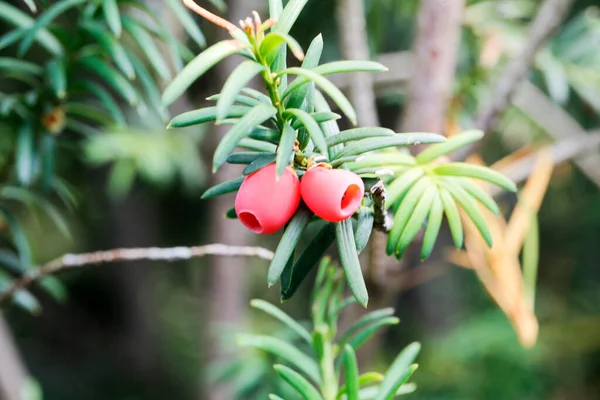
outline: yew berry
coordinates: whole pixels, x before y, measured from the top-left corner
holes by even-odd
[[[249,229],[258,234],[271,234],[279,230],[289,221],[296,211],[300,202],[300,182],[294,170],[288,166],[278,181],[276,177],[276,164],[270,164],[246,177],[239,189],[235,201],[235,211],[240,221]]]
[[[325,220],[331,222],[337,222],[342,221],[348,218],[357,210],[361,203],[364,193],[364,184],[359,176],[349,171],[340,169],[331,169],[321,166],[317,166],[309,169],[302,177],[301,184],[301,195],[303,200],[306,204],[316,215]]]

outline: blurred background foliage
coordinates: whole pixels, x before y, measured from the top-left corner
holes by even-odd
[[[32,62],[33,68],[11,77],[0,61],[0,211],[3,215],[0,286],[23,269],[68,252],[127,246],[170,246],[213,242],[213,227],[209,225],[210,207],[198,197],[207,184],[207,170],[213,132],[164,130],[166,116],[154,108],[152,97],[178,68],[178,59],[197,53],[205,40],[214,42],[219,33],[203,21],[182,18],[176,1],[118,0],[120,12],[142,21],[169,65],[169,74],[157,67],[125,31],[118,40],[135,62],[138,78],[130,81],[142,101],[133,105],[92,71],[77,67],[77,52],[86,52],[106,63],[108,57],[101,40],[83,28],[88,21],[114,44],[114,28],[98,1],[75,5],[46,26],[65,50],[65,59],[55,56],[36,44],[20,58],[16,20],[0,20],[0,33],[17,39],[1,42],[0,57]],[[394,305],[403,323],[388,330],[370,361],[378,370],[384,370],[391,357],[412,341],[421,341],[423,349],[414,381],[420,389],[410,396],[420,399],[600,399],[600,278],[598,236],[600,232],[599,184],[570,162],[557,166],[539,215],[540,253],[536,311],[540,324],[540,337],[534,349],[522,349],[506,317],[493,303],[472,272],[447,265],[440,277],[398,292]],[[76,272],[42,282],[43,287],[21,292],[15,301],[35,315],[14,307],[3,311],[28,370],[40,383],[46,399],[201,399],[207,385],[231,367],[241,372],[225,381],[240,393],[269,381],[272,388],[279,385],[267,356],[234,347],[229,334],[238,330],[276,334],[279,327],[248,307],[237,326],[215,326],[206,309],[211,300],[206,259],[191,262],[118,265]],[[600,105],[600,13],[594,0],[576,0],[567,20],[536,58],[530,82],[588,131],[598,128]],[[523,42],[538,0],[474,0],[467,1],[451,120],[456,125],[466,124],[489,91],[490,83]],[[416,0],[366,0],[368,39],[373,56],[410,50],[418,5]],[[556,140],[542,123],[514,104],[483,148],[483,157],[491,163],[526,145]],[[321,32],[325,39],[323,62],[340,59],[334,0],[310,1],[291,33],[305,50],[314,36]],[[384,126],[394,128],[406,98],[402,82],[378,90],[378,111]],[[246,295],[278,302],[277,290],[264,290],[265,265],[262,261],[246,260]],[[219,91],[223,81],[214,70],[193,86],[186,109],[205,104],[203,99]],[[63,98],[44,80],[54,59],[65,61],[68,95]],[[205,338],[213,332],[222,332],[223,346],[234,353],[233,364],[217,366],[211,362],[214,350]],[[306,287],[282,308],[299,319],[309,319],[309,294]],[[64,132],[52,133],[36,117],[57,109],[66,110]],[[94,89],[79,93],[75,76],[105,88],[107,97]],[[0,7],[11,5],[32,16],[24,1],[1,1]],[[234,9],[244,0],[230,0],[216,4]],[[38,1],[38,13],[60,2]],[[147,4],[159,17],[154,19],[141,10]],[[259,244],[273,248],[273,238],[263,238]],[[267,2],[257,1],[255,6],[263,13]],[[127,123],[119,123],[112,102]],[[199,24],[201,31],[192,28],[191,20]],[[515,199],[503,198],[509,208]],[[150,79],[142,82],[145,69]]]

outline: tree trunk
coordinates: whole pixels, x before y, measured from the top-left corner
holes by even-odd
[[[464,8],[464,0],[422,0],[418,14],[417,23],[417,29],[413,45],[414,63],[408,91],[408,102],[405,108],[401,126],[402,131],[423,131],[439,133],[444,133],[445,121],[447,108],[452,92],[460,35],[461,21]]]
[[[380,232],[374,232],[367,252],[361,254],[361,263],[364,267],[366,283],[369,289],[369,310],[359,306],[348,307],[341,317],[341,331],[369,311],[389,305],[390,301],[390,294],[381,283],[385,281],[381,276],[393,261],[386,256],[385,247],[387,236]],[[364,7],[364,0],[338,0],[336,11],[336,17],[340,41],[340,49],[343,59],[356,60],[367,60],[371,58],[368,45],[365,12]],[[355,73],[348,76],[349,85],[348,90],[350,99],[357,112],[359,126],[379,126],[380,122],[378,115],[372,75],[368,73]],[[365,343],[357,353],[360,365],[368,366],[376,353],[376,349],[380,347],[380,333],[371,340]]]
[[[408,89],[408,100],[401,123],[401,131],[406,132],[415,131],[445,134],[445,129],[448,105],[451,98],[460,38],[460,32],[465,0],[421,0],[417,21],[417,29],[413,45],[414,63]],[[416,294],[427,331],[431,332],[440,329],[444,329],[449,323],[449,314],[458,308],[456,297],[458,281],[449,274],[446,279],[436,281],[435,286],[427,285],[420,287]],[[420,262],[416,254],[418,245],[411,245],[412,254],[416,257],[405,256],[404,262],[407,268],[413,267]],[[418,153],[422,146],[413,146],[413,152]]]
[[[210,362],[223,362],[231,359],[231,355],[225,353],[221,347],[222,330],[224,326],[240,326],[243,320],[248,303],[246,279],[246,264],[249,260],[242,258],[233,258],[211,257],[210,262],[210,276],[208,289],[203,300],[208,306],[208,320],[210,324],[209,336],[205,343],[210,354]],[[234,195],[228,195],[211,201],[210,212],[211,241],[231,245],[245,245],[254,238],[239,222],[225,218],[226,211],[234,205]],[[228,2],[229,9],[227,19],[236,22],[249,16],[253,10],[261,11],[264,1],[250,0],[234,0]],[[242,59],[237,56],[226,58],[218,67],[218,76],[220,84],[215,90],[219,91],[225,81]],[[208,392],[200,398],[214,400],[231,400],[231,385],[209,385]],[[212,185],[241,176],[241,169],[231,165],[225,165],[212,178]],[[216,133],[214,142],[210,147],[214,149],[230,126],[215,126]],[[221,39],[230,38],[227,32],[221,31]]]

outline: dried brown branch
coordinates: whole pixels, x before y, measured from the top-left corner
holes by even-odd
[[[19,290],[24,288],[43,277],[60,272],[64,270],[109,263],[146,260],[157,261],[171,261],[186,260],[210,255],[225,256],[235,256],[254,257],[270,261],[273,257],[273,252],[260,247],[242,246],[232,246],[221,244],[210,244],[201,246],[162,248],[155,247],[147,248],[126,248],[78,254],[66,254],[45,264],[39,268],[32,270],[14,282],[10,288],[0,293],[0,304],[6,302]]]

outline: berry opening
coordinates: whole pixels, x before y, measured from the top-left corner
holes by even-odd
[[[259,234],[263,232],[263,227],[255,216],[255,215],[250,212],[242,212],[237,216],[240,220],[246,227],[254,232]]]
[[[361,194],[361,190],[359,186],[355,184],[351,184],[346,190],[341,200],[341,209],[343,213],[353,213],[357,209],[359,205],[362,200]]]

